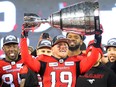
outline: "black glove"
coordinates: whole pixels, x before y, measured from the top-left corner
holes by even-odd
[[[28,32],[30,31],[24,31],[26,30],[22,31],[21,38],[27,38],[28,36]]]
[[[95,38],[94,43],[94,47],[101,48],[101,43],[103,30],[103,27],[100,23],[100,29],[96,29],[95,32],[95,37],[94,40]]]
[[[101,35],[103,31],[101,30],[97,30],[95,34],[95,41],[94,39],[95,43],[94,41],[94,47],[99,48],[101,48],[101,45],[102,35]]]
[[[22,26],[22,29],[21,38],[27,38],[28,37],[28,33],[29,31],[24,29],[24,26]]]
[[[95,35],[95,38],[94,47],[99,48],[101,48],[101,42],[102,36],[100,35]]]

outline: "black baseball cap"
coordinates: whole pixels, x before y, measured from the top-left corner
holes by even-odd
[[[50,40],[44,39],[42,40],[38,43],[37,48],[38,49],[45,47],[51,48],[52,44],[52,42]]]
[[[66,42],[69,46],[69,41],[71,40],[67,39],[64,35],[57,35],[59,36],[55,36],[52,41],[53,43],[53,45],[51,46],[53,46],[60,42]]]
[[[106,48],[111,47],[116,47],[116,38],[112,38],[108,40],[107,45],[105,45]]]
[[[10,43],[14,43],[18,44],[18,40],[16,36],[12,35],[7,35],[9,36],[5,36],[3,39],[3,45],[9,44]]]

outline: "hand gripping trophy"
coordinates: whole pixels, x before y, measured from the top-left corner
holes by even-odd
[[[96,15],[96,11],[97,13],[98,14],[99,5],[98,2],[87,1],[83,1],[85,2],[81,2],[70,6],[68,6],[58,11],[53,13],[46,19],[42,19],[37,15],[33,13],[25,13],[24,16],[24,25],[25,29],[30,30],[33,28],[35,29],[40,26],[41,23],[48,23],[53,27],[59,29],[61,29],[63,31],[76,33],[86,35],[90,35],[95,34],[95,31],[100,29],[100,23],[99,16],[100,15]]]

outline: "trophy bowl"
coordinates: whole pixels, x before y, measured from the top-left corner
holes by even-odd
[[[33,13],[24,13],[24,24],[23,22],[24,29],[29,30],[37,29],[40,25],[38,21],[39,20],[41,20],[41,18],[37,15]]]

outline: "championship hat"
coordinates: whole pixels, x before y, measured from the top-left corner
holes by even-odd
[[[12,35],[7,35],[9,36],[5,36],[3,39],[3,45],[9,44],[10,43],[14,43],[18,44],[18,40],[16,36]]]
[[[111,47],[116,47],[116,38],[112,38],[108,40],[107,45],[105,45],[106,48]]]
[[[52,44],[52,42],[50,40],[44,39],[42,40],[38,43],[37,48],[38,49],[45,47],[51,48]]]
[[[60,42],[67,42],[65,43],[69,44],[69,38],[68,40],[65,36],[61,35],[57,35],[59,36],[55,36],[52,41],[53,43],[53,45],[51,46],[53,46]]]

